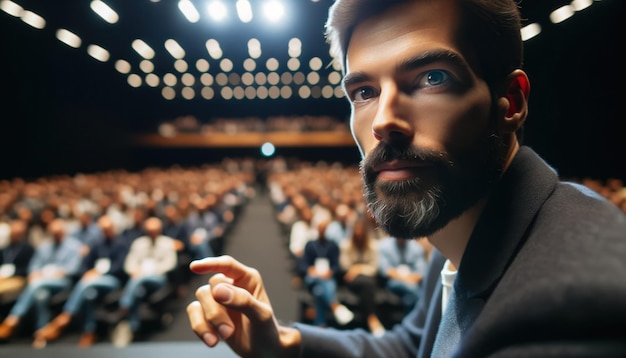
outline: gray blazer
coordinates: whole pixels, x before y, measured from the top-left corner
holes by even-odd
[[[471,236],[455,281],[458,321],[469,322],[453,355],[457,357],[501,357],[626,356],[626,215],[615,206],[583,186],[560,181],[555,171],[528,147],[522,147],[493,193]],[[363,330],[341,331],[294,324],[302,333],[301,357],[430,357],[441,319],[441,294],[440,271],[446,258],[434,249],[425,282],[423,296],[413,311],[383,337],[377,338]]]

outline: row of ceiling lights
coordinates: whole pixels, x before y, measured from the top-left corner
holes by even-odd
[[[205,87],[200,91],[205,99],[214,98],[214,91],[209,87],[216,83],[224,88],[220,93],[223,98],[273,98],[284,97],[291,91],[284,89],[292,83],[305,86],[302,72],[291,73],[285,72],[280,76],[275,72],[279,66],[278,62],[274,57],[266,60],[267,75],[260,72],[252,74],[256,67],[256,60],[262,55],[260,40],[252,38],[247,42],[250,57],[241,64],[246,71],[240,76],[234,73],[226,74],[233,70],[234,66],[231,60],[223,57],[223,52],[218,41],[210,38],[205,44],[209,56],[215,60],[219,60],[219,67],[223,72],[216,75],[215,80],[208,72],[210,65],[206,59],[196,60],[196,69],[201,72],[200,81]],[[151,87],[158,87],[162,82],[166,86],[162,90],[163,98],[174,99],[178,80],[175,74],[165,73],[161,79],[153,73],[154,65],[151,61],[156,55],[156,51],[141,39],[136,39],[130,45],[143,59],[139,67],[146,74],[145,78],[130,71],[132,67],[128,61],[120,59],[115,62],[115,67],[118,72],[128,75],[127,81],[131,87],[141,87],[144,82]],[[181,83],[185,85],[181,90],[182,98],[191,99],[196,96],[192,86],[197,82],[194,76],[186,72],[189,66],[185,60],[185,50],[173,39],[167,39],[163,46],[175,60],[174,66],[181,75]],[[13,16],[21,18],[24,22],[37,29],[43,29],[46,23],[44,18],[10,0],[0,0],[0,9]],[[550,20],[554,23],[562,22],[593,4],[593,0],[574,0],[569,4],[559,8],[550,13]],[[339,85],[341,75],[335,63],[334,70],[328,75],[328,84],[325,90],[310,91],[309,86],[299,90],[301,98],[306,98],[313,93],[323,93],[326,99],[330,92],[327,88],[331,85],[333,96],[344,97]],[[108,23],[115,24],[119,19],[118,13],[101,0],[93,0],[90,4],[91,9]],[[288,42],[288,51],[290,58],[286,65],[290,71],[298,71],[300,66],[301,40],[294,38]],[[74,48],[79,48],[82,44],[81,37],[66,29],[60,29],[55,33],[58,40]],[[190,0],[180,0],[178,6],[182,14],[192,23],[199,21],[199,12]],[[308,62],[312,71],[305,77],[315,89],[320,80],[318,71],[322,66],[322,59],[315,57]],[[249,22],[252,18],[252,8],[248,0],[237,0],[236,6],[238,16],[242,22]],[[265,2],[265,14],[270,19],[276,19],[285,12],[281,3],[275,0]],[[110,54],[105,48],[91,43],[87,48],[87,54],[102,62],[107,62],[110,58]],[[208,3],[208,13],[216,20],[223,19],[227,14],[226,6],[218,0]],[[541,26],[537,23],[531,23],[522,28],[522,37],[525,42],[541,33]],[[283,89],[278,97],[273,90],[265,94],[265,81],[275,86],[282,79]],[[236,86],[240,80],[247,86],[242,95]],[[256,90],[253,83],[259,86]],[[231,89],[228,84],[235,86]]]

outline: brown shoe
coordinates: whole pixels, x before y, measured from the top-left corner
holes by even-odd
[[[81,335],[81,336],[79,340],[78,346],[82,348],[88,348],[92,346],[95,342],[97,338],[95,333],[93,332],[86,332]]]
[[[50,322],[50,323],[36,331],[35,334],[36,339],[40,340],[51,341],[55,340],[59,337],[63,330],[69,323],[71,319],[71,315],[65,312],[60,314]]]
[[[15,316],[8,316],[0,325],[0,340],[8,339],[14,332],[17,327],[20,319]]]

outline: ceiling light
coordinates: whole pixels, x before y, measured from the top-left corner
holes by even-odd
[[[23,11],[24,11],[22,7],[19,5],[9,0],[4,0],[0,1],[0,9],[2,10],[8,14],[15,17],[21,17]]]
[[[199,72],[206,72],[209,70],[210,66],[209,62],[205,59],[198,59],[196,62],[196,67]]]
[[[118,60],[117,60],[115,64],[115,69],[119,72],[125,74],[129,73],[131,69],[131,66],[129,62],[122,59]]]
[[[243,23],[247,23],[251,21],[253,17],[252,9],[250,4],[248,0],[238,0],[236,4],[236,8],[237,10],[238,16]]]
[[[189,22],[194,23],[198,22],[200,18],[200,14],[199,13],[191,1],[187,0],[180,0],[178,4],[178,7],[181,12],[186,17]]]
[[[187,62],[181,59],[177,60],[176,60],[174,64],[175,69],[179,72],[182,73],[186,72],[188,70],[188,66]]]
[[[101,0],[93,0],[90,4],[91,9],[103,19],[107,22],[111,24],[115,23],[119,20],[119,16],[114,10]]]
[[[560,23],[566,20],[574,15],[574,9],[569,5],[565,5],[555,10],[551,13],[549,17],[552,23],[556,23],[554,24]]]
[[[537,23],[533,23],[526,26],[524,26],[521,30],[521,36],[523,41],[526,41],[538,35],[541,31],[541,26]]]
[[[205,73],[201,75],[200,80],[202,84],[206,86],[210,86],[214,83],[214,79],[212,75],[208,73]]]
[[[46,23],[45,19],[39,15],[31,11],[26,10],[21,13],[21,17],[22,21],[31,26],[38,29],[42,29],[45,27]]]
[[[217,59],[221,58],[223,54],[223,53],[220,46],[218,41],[214,39],[209,39],[206,43],[206,47],[209,54],[212,58]]]
[[[190,87],[184,87],[181,93],[182,93],[183,98],[190,100],[194,98],[195,96],[195,91]]]
[[[318,57],[314,57],[310,59],[309,64],[310,68],[314,71],[317,71],[321,69],[323,63],[321,59]]]
[[[272,0],[265,3],[263,7],[263,12],[267,19],[272,22],[276,22],[282,18],[284,14],[284,6],[280,1]]]
[[[145,73],[150,73],[154,71],[154,65],[151,61],[147,60],[142,60],[140,63],[140,69]]]
[[[212,1],[208,6],[208,12],[211,17],[212,18],[216,21],[220,21],[224,19],[227,15],[227,10],[224,4],[220,1],[215,0],[217,1]]]
[[[181,59],[185,56],[185,52],[183,48],[174,40],[173,39],[169,39],[165,41],[165,47],[168,52],[175,58],[177,59]]]
[[[172,87],[176,85],[177,83],[177,78],[174,74],[170,73],[168,73],[163,76],[163,82],[168,86]]]
[[[155,55],[155,53],[153,49],[141,39],[137,39],[132,42],[132,48],[140,55],[146,59],[152,59]]]
[[[135,74],[131,74],[130,76],[129,74],[127,81],[130,86],[136,88],[140,87],[142,83],[142,79],[139,75]]]
[[[97,45],[89,45],[87,49],[88,54],[97,60],[101,61],[102,62],[107,62],[110,57],[110,56],[109,52],[105,49]]]
[[[81,38],[75,34],[68,30],[64,29],[61,29],[57,30],[56,35],[57,39],[62,42],[71,47],[76,48],[80,47],[81,43]]]
[[[593,4],[593,0],[573,0],[571,3],[572,8],[576,11],[580,11],[585,9]]]

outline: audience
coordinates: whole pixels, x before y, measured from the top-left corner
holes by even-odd
[[[174,270],[177,264],[177,256],[175,240],[162,234],[162,221],[156,217],[149,217],[144,224],[145,235],[135,239],[132,243],[124,262],[124,270],[129,278],[123,289],[122,295],[119,301],[119,314],[124,320],[119,323],[114,334],[117,345],[124,346],[131,342],[134,335],[139,331],[141,324],[139,310],[141,302],[151,294],[168,284],[167,274]]]
[[[381,240],[379,246],[379,272],[385,279],[387,289],[401,297],[406,313],[412,309],[419,298],[420,294],[420,285],[427,266],[427,258],[426,251],[420,243],[416,239],[402,238],[396,238],[390,236]]]
[[[149,168],[135,173],[119,170],[101,173],[39,178],[30,181],[19,178],[0,181],[0,219],[8,240],[0,250],[0,301],[12,296],[15,301],[0,327],[0,339],[11,337],[32,306],[34,310],[35,347],[57,339],[79,312],[86,314],[80,329],[79,346],[87,347],[96,342],[94,312],[107,292],[125,288],[127,273],[118,274],[120,258],[111,258],[106,272],[103,257],[110,253],[105,248],[113,242],[126,261],[129,248],[138,241],[152,240],[144,228],[154,218],[160,218],[161,236],[169,236],[168,256],[173,271],[179,270],[183,276],[172,276],[183,292],[190,277],[186,265],[191,258],[219,253],[192,249],[193,223],[207,231],[206,237],[220,242],[235,223],[239,208],[255,195],[255,188],[267,191],[275,210],[276,221],[283,229],[286,247],[294,257],[304,255],[302,264],[294,262],[305,283],[301,289],[313,298],[316,315],[311,318],[319,325],[337,323],[342,327],[353,321],[354,315],[343,300],[342,285],[361,299],[357,308],[360,316],[377,318],[365,319],[370,332],[385,332],[379,315],[386,314],[372,299],[378,290],[387,290],[401,297],[402,306],[410,307],[419,297],[422,267],[427,263],[430,246],[426,239],[402,239],[387,237],[370,218],[363,202],[360,177],[356,166],[322,162],[312,163],[294,159],[276,158],[266,160],[262,166],[248,160],[228,160],[221,164],[189,168],[173,167],[166,169]],[[604,180],[584,178],[570,180],[581,183],[609,200],[626,212],[626,190],[621,179],[611,178]],[[141,326],[131,312],[142,301],[127,298],[121,303],[123,322],[117,331],[123,332],[125,326],[131,337]],[[59,315],[50,321],[50,297],[68,288],[73,288]],[[379,250],[377,280],[372,280],[371,267],[374,261],[369,253],[373,247]],[[61,257],[60,252],[73,252],[88,242],[90,249],[83,259],[78,254]],[[402,251],[420,258],[406,258],[407,263],[424,262],[416,267],[402,264]],[[152,287],[134,282],[143,298]],[[263,168],[263,189],[255,180],[257,168]],[[316,260],[319,253],[315,248],[329,248],[325,260]],[[326,322],[329,312],[336,322]],[[300,239],[289,239],[292,232]],[[51,254],[58,245],[57,257]],[[304,217],[309,225],[299,223]],[[57,264],[66,268],[55,270]],[[360,234],[363,226],[367,235]],[[111,282],[119,280],[119,287]]]
[[[359,308],[363,316],[366,320],[369,330],[376,336],[381,336],[385,333],[385,329],[377,315],[376,310],[376,293],[378,285],[378,264],[379,254],[377,244],[367,233],[365,220],[361,219],[355,223],[352,233],[349,239],[341,243],[340,250],[340,265],[343,272],[343,282],[349,290],[355,293],[359,299]]]
[[[27,281],[28,269],[30,261],[34,254],[34,250],[27,239],[26,225],[22,220],[14,219],[9,224],[9,240],[8,245],[0,249],[0,303],[6,303],[14,300],[25,286]]]
[[[71,288],[79,272],[82,258],[80,251],[82,244],[77,238],[66,235],[63,219],[55,219],[49,223],[49,230],[52,239],[42,243],[36,250],[29,264],[28,284],[23,290],[8,315],[0,325],[0,339],[6,339],[11,337],[23,317],[28,313],[33,305],[36,309],[36,328],[40,328],[50,321],[50,311],[49,302],[52,295]]]
[[[337,278],[340,273],[339,260],[340,251],[338,245],[333,241],[326,240],[325,233],[328,222],[321,222],[318,227],[318,237],[314,240],[309,241],[305,246],[304,253],[301,260],[299,261],[301,274],[304,278],[304,284],[313,297],[315,302],[315,316],[313,324],[319,326],[326,326],[327,322],[326,315],[329,309],[332,312],[337,323],[344,326],[353,320],[354,315],[345,305],[341,304],[337,298]]]
[[[84,314],[84,321],[81,335],[78,345],[82,347],[90,347],[96,340],[96,331],[97,325],[95,314],[99,300],[109,293],[119,289],[126,283],[128,277],[124,269],[124,263],[127,254],[128,248],[115,232],[113,221],[106,215],[100,217],[97,223],[103,235],[102,239],[92,243],[89,252],[82,262],[81,279],[77,282],[63,307],[62,312],[49,323],[35,332],[34,347],[39,348],[44,347],[48,341],[53,341],[59,337],[62,331],[80,311]]]

